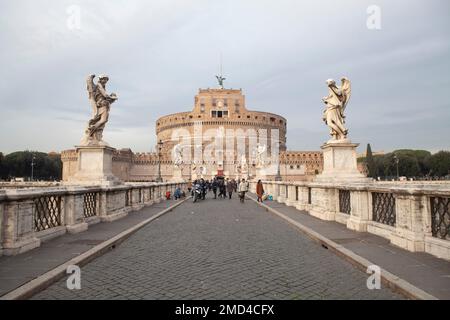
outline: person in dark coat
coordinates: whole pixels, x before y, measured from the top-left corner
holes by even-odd
[[[227,178],[227,183],[226,187],[228,194],[230,200],[232,198],[232,194],[235,188],[233,182],[231,181]]]
[[[217,195],[218,183],[216,178],[213,179],[215,180],[213,180],[211,185],[214,196],[214,199],[218,198],[217,197]]]

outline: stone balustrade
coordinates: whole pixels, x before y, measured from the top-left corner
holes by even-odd
[[[344,224],[350,229],[360,232],[369,232],[388,239],[392,244],[413,252],[426,252],[443,259],[450,260],[450,184],[428,182],[406,183],[385,183],[381,182],[355,183],[291,182],[263,181],[264,189],[274,200],[307,212],[311,215],[323,220],[334,221]],[[256,182],[251,182],[251,191],[256,192]]]
[[[42,242],[66,233],[75,233],[87,230],[89,225],[100,222],[109,222],[124,217],[131,211],[137,210],[165,199],[165,193],[170,190],[172,195],[178,185],[186,190],[186,183],[127,183],[122,185],[105,187],[65,186],[42,188],[32,188],[0,190],[0,255],[15,255],[39,247]]]

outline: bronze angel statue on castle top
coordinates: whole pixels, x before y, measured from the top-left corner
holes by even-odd
[[[346,140],[348,131],[345,126],[345,117],[344,112],[349,99],[351,95],[351,85],[350,80],[345,77],[341,77],[341,88],[337,87],[335,81],[329,78],[326,82],[329,89],[328,95],[322,99],[326,106],[326,108],[323,113],[323,119],[330,129],[330,133],[333,141]]]

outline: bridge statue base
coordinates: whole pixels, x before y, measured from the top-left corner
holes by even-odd
[[[182,182],[183,180],[182,171],[181,167],[174,167],[173,172],[172,178],[170,180],[173,182]]]
[[[122,183],[112,172],[112,157],[115,149],[107,146],[76,146],[77,156],[77,164],[76,173],[71,177],[69,179],[67,184],[86,185],[95,185],[108,186],[117,185]]]
[[[322,173],[316,176],[314,180],[316,182],[368,182],[372,180],[359,172],[357,168],[357,162],[356,149],[359,144],[357,143],[351,143],[349,139],[335,141],[331,140],[324,144],[321,148],[323,152],[324,165]]]

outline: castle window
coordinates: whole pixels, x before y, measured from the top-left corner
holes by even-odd
[[[217,111],[216,110],[212,110],[211,113],[211,117],[216,118],[217,116]]]
[[[202,104],[201,103],[200,108],[201,113],[204,113],[205,111],[205,106],[206,105]]]
[[[274,117],[270,117],[270,119],[273,123],[275,120],[275,118]]]
[[[250,117],[251,116],[247,115],[247,118],[250,119]]]
[[[192,119],[194,117],[191,115],[189,115],[189,118]]]
[[[297,169],[300,169],[300,165],[297,165]]]
[[[295,168],[294,167],[293,165],[290,165],[290,168],[291,170]]]
[[[215,98],[213,98],[212,101],[212,106],[216,106],[217,99]]]
[[[228,99],[224,98],[224,106],[227,107],[228,105],[227,100]]]

